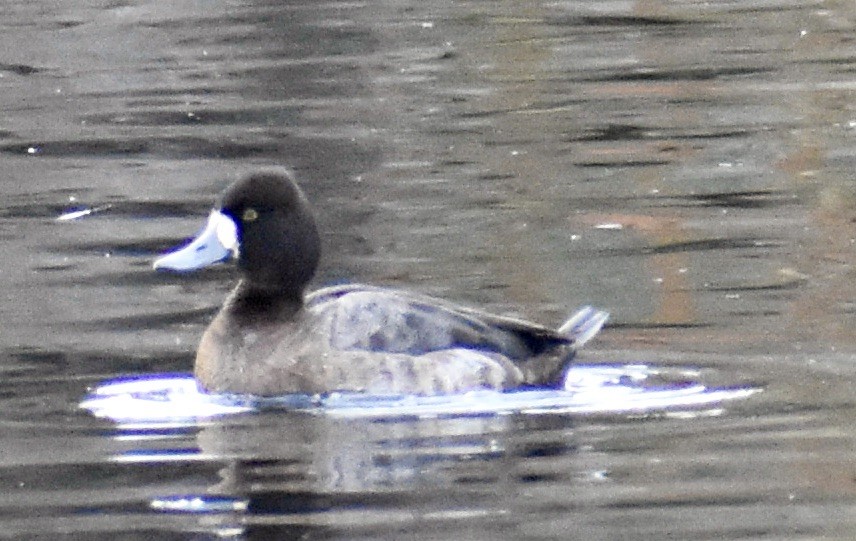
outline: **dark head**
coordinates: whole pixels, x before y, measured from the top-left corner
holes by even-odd
[[[245,287],[251,292],[260,294],[299,297],[314,274],[320,257],[320,241],[313,213],[303,193],[286,171],[277,169],[250,174],[229,187],[222,196],[219,205],[211,214],[205,230],[189,245],[156,261],[154,267],[180,271],[190,271],[232,257],[237,258],[239,268],[243,274]]]

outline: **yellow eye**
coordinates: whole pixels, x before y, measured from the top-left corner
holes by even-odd
[[[259,217],[258,213],[255,209],[251,208],[247,208],[242,215],[242,221],[246,222],[250,222],[254,221]]]

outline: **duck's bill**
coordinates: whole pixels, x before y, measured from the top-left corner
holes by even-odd
[[[170,270],[180,272],[191,271],[217,263],[238,255],[238,238],[237,227],[233,219],[219,211],[213,210],[204,229],[190,244],[155,261],[153,267],[157,270]]]

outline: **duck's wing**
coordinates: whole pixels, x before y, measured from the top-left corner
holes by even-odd
[[[553,348],[573,345],[576,335],[572,330],[580,326],[563,325],[562,332],[524,320],[485,313],[417,294],[358,284],[351,284],[322,289],[308,296],[306,300],[307,309],[325,317],[331,324],[330,334],[333,346],[339,349],[357,349],[398,353],[422,354],[452,348],[467,348],[495,352],[514,360],[522,360],[539,355]],[[600,328],[601,321],[592,335]]]

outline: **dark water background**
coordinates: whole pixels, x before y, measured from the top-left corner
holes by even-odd
[[[849,0],[459,2],[93,1],[0,2],[0,233],[5,253],[0,278],[0,537],[15,539],[652,539],[853,539],[856,535],[856,325],[856,184],[856,4]],[[175,425],[122,427],[77,408],[88,388],[119,375],[189,371],[199,334],[232,284],[228,266],[187,278],[152,273],[151,259],[196,232],[216,194],[238,173],[274,163],[292,167],[321,215],[326,253],[319,282],[362,281],[404,287],[548,323],[561,321],[578,304],[591,303],[612,312],[612,325],[585,351],[585,361],[692,367],[717,386],[759,385],[764,392],[714,409],[632,414],[521,414],[378,420],[278,412]],[[193,511],[198,495],[216,495],[223,504]],[[78,208],[96,211],[73,221],[56,218]]]

